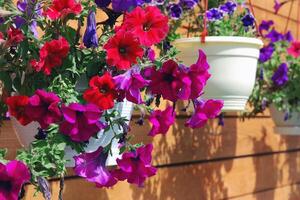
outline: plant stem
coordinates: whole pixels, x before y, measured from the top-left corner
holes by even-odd
[[[64,177],[61,177],[60,182],[60,187],[58,200],[63,200],[63,196],[64,182]]]

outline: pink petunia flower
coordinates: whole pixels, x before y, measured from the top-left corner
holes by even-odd
[[[185,125],[188,127],[193,128],[201,128],[205,125],[208,120],[208,119],[212,119],[217,117],[221,112],[221,110],[224,104],[223,101],[219,100],[209,100],[205,102],[200,102],[196,105],[195,112],[191,118],[187,121]]]
[[[43,13],[43,14],[52,20],[56,20],[60,18],[63,18],[69,15],[69,14],[73,14],[77,15],[81,13],[82,9],[82,7],[80,3],[76,3],[78,2],[75,0],[53,0],[52,5],[46,9]]]
[[[173,113],[173,109],[172,106],[168,106],[164,111],[158,110],[153,111],[150,117],[149,118],[150,123],[152,124],[152,128],[148,135],[150,136],[154,136],[158,134],[162,134],[165,135],[169,129],[171,125],[173,125],[175,121],[175,113]]]
[[[119,180],[127,180],[127,182],[132,184],[136,184],[139,186],[143,186],[143,184],[146,179],[147,178],[155,175],[157,170],[152,165],[151,167],[151,162],[152,158],[151,153],[153,149],[153,145],[152,144],[148,144],[148,145],[137,148],[135,151],[129,152],[123,154],[121,159],[117,159],[117,162],[119,169],[113,171],[113,175]]]
[[[30,173],[28,168],[27,167],[23,162],[14,160],[12,161],[11,161],[5,165],[1,163],[0,164],[0,199],[3,200],[18,200],[18,196],[24,183],[29,181],[30,179]]]
[[[61,109],[65,120],[60,126],[60,131],[64,134],[70,136],[71,140],[78,142],[82,142],[87,141],[94,135],[98,133],[100,130],[104,128],[104,125],[99,121],[102,114],[102,113],[96,105],[92,104],[83,105],[76,103],[71,103],[69,106],[63,105]]]
[[[29,98],[29,103],[26,107],[25,111],[28,117],[29,116],[34,121],[40,122],[39,123],[42,129],[46,129],[50,124],[55,123],[61,120],[61,115],[62,117],[60,110],[58,106],[60,99],[55,93],[51,92],[47,92],[44,90],[38,89],[33,96]]]
[[[117,183],[117,179],[113,177],[113,176],[110,171],[106,168],[106,162],[108,155],[108,154],[103,152],[103,148],[101,146],[99,149],[94,152],[90,153],[84,153],[74,157],[75,163],[75,165],[74,170],[77,175],[86,179],[87,181],[95,183],[97,187],[111,187]]]
[[[298,58],[300,55],[300,41],[295,41],[293,42],[292,43],[290,47],[289,47],[287,51],[288,53],[289,54],[295,58]]]

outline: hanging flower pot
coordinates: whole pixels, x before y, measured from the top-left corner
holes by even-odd
[[[275,132],[282,135],[291,135],[300,136],[300,113],[298,112],[294,112],[288,115],[287,114],[287,113],[280,111],[273,105],[272,106],[271,104],[270,109],[271,116],[275,124]]]
[[[223,111],[235,111],[244,110],[245,106],[254,86],[257,68],[257,64],[259,56],[259,50],[263,44],[261,40],[255,38],[217,36],[213,37],[205,37],[205,43],[201,43],[200,37],[187,38],[179,39],[174,42],[175,47],[180,51],[178,58],[180,60],[185,64],[189,65],[195,62],[195,58],[197,58],[198,49],[202,49],[206,53],[208,61],[210,65],[210,71],[211,76],[205,88],[203,98],[208,99],[220,99],[224,100],[224,104]]]

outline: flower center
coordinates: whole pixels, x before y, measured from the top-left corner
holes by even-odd
[[[174,77],[170,74],[166,74],[163,76],[163,80],[169,83],[172,83],[170,82],[174,81]]]
[[[148,23],[143,24],[143,30],[145,31],[149,31],[151,27],[151,23],[147,22]]]
[[[109,87],[107,85],[103,85],[100,89],[99,87],[99,91],[103,94],[105,94],[109,92]]]
[[[126,48],[124,47],[120,47],[119,49],[119,53],[123,55],[126,54]]]
[[[10,191],[12,189],[12,185],[10,181],[0,181],[0,188],[5,190],[6,191]]]

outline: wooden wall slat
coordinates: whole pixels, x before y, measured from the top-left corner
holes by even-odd
[[[116,199],[137,200],[165,200],[169,199],[180,200],[211,200],[226,199],[230,197],[240,197],[246,194],[250,194],[256,192],[288,185],[299,182],[300,180],[300,152],[294,152],[292,153],[282,153],[266,156],[251,157],[208,163],[181,166],[177,167],[160,168],[157,175],[147,181],[144,188],[140,188],[130,185],[125,182],[121,182],[112,189],[96,189],[93,184],[88,183],[81,179],[71,179],[66,181],[64,196],[64,200],[112,200]],[[33,198],[27,195],[26,200],[38,200],[41,198]],[[58,182],[51,183],[56,191],[58,187]],[[32,187],[30,187],[28,193],[33,193]],[[287,200],[287,198],[282,198],[282,200]],[[267,200],[274,200],[272,199],[264,199]]]

